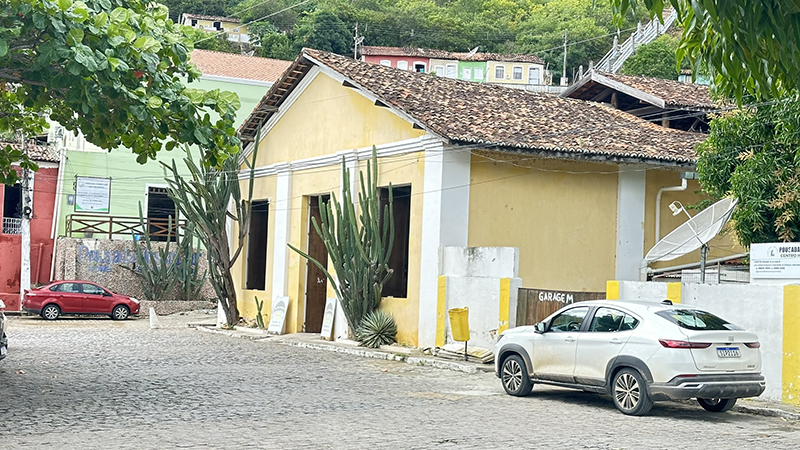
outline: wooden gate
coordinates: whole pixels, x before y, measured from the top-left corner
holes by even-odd
[[[605,292],[579,292],[547,290],[528,288],[519,288],[516,319],[516,326],[532,325],[543,320],[562,307],[575,302],[601,299],[605,299]]]

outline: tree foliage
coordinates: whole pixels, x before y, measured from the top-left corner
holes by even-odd
[[[3,109],[0,118],[0,132],[9,130],[32,134],[41,130],[41,117],[45,114],[71,131],[81,131],[89,142],[108,150],[123,146],[130,148],[142,164],[163,148],[173,149],[178,141],[202,148],[205,163],[216,166],[238,150],[239,143],[233,124],[240,102],[236,93],[188,89],[181,83],[199,78],[200,72],[188,61],[192,43],[187,37],[188,29],[171,22],[166,7],[144,0],[57,0],[6,0],[0,6],[0,102]],[[25,120],[7,119],[9,115],[17,114],[23,107]],[[10,166],[0,164],[0,174],[10,174]],[[3,149],[0,162],[8,159],[8,149]],[[218,118],[213,120],[207,111],[213,111]]]
[[[676,53],[679,42],[677,39],[665,34],[652,42],[637,48],[635,54],[628,58],[622,66],[621,72],[625,74],[632,75],[652,77],[671,80],[676,80],[679,74]]]
[[[698,171],[703,189],[716,199],[733,194],[739,201],[738,206],[732,217],[736,233],[741,244],[748,246],[752,243],[784,241],[793,241],[800,238],[800,135],[800,105],[797,95],[784,97],[780,100],[718,116],[711,122],[709,139],[698,148]]]
[[[665,6],[671,6],[677,10],[679,23],[683,26],[683,33],[677,56],[681,61],[685,56],[697,67],[707,64],[717,89],[720,94],[736,99],[741,103],[746,95],[751,95],[758,99],[773,98],[800,88],[800,4],[797,0],[785,1],[742,0],[718,1],[669,0],[610,0],[615,12],[623,14],[630,9],[646,9],[651,15],[660,16]]]

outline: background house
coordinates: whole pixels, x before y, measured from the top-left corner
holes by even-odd
[[[548,90],[542,86],[549,84],[550,80],[544,69],[544,62],[536,55],[484,53],[475,51],[462,53],[418,48],[363,46],[361,50],[362,60],[380,65],[418,72],[432,72],[439,76],[477,82],[485,82],[532,90]]]
[[[662,127],[598,103],[420,74],[307,49],[266,95],[239,131],[248,143],[245,156],[259,145],[253,202],[265,210],[263,222],[250,224],[248,248],[258,252],[241,259],[235,270],[242,315],[254,317],[254,299],[288,297],[287,332],[319,331],[320,310],[333,292],[306,261],[286,248],[288,242],[307,252],[321,245],[309,221],[317,214],[319,198],[342,189],[339,163],[345,158],[354,180],[375,146],[380,159],[378,181],[382,191],[391,183],[395,191],[395,215],[400,239],[392,253],[403,257],[392,263],[397,275],[396,284],[384,291],[382,307],[397,318],[400,342],[427,347],[444,339],[447,308],[474,304],[490,322],[475,333],[486,339],[513,321],[517,282],[524,287],[562,291],[603,292],[609,279],[639,279],[641,259],[654,242],[658,190],[681,182],[681,173],[694,170],[694,148],[705,136]],[[484,261],[505,287],[484,297],[477,291],[464,290],[462,297],[447,294],[451,277],[481,277],[484,271],[473,267],[476,261]],[[699,200],[697,180],[688,180],[689,190],[663,193],[661,209],[674,199],[687,204]],[[667,213],[658,217],[663,230],[670,230],[682,220]],[[717,239],[711,253],[727,252],[730,244]],[[697,261],[697,252],[674,263]],[[467,264],[449,263],[451,257],[466,258]],[[261,123],[261,142],[252,142]],[[337,337],[343,333],[343,322],[337,321]],[[517,248],[512,252],[491,248]],[[490,253],[501,259],[483,258]]]
[[[229,41],[243,43],[249,43],[250,41],[246,25],[241,24],[241,20],[233,17],[227,17],[209,16],[186,13],[182,13],[180,20],[181,25],[189,26],[211,32],[218,32],[225,31]]]
[[[0,231],[0,297],[6,305],[7,311],[20,311],[21,240],[23,213],[22,195],[31,195],[30,229],[31,233],[30,260],[31,266],[30,283],[35,284],[47,283],[50,279],[50,270],[54,244],[51,233],[59,174],[58,155],[52,148],[46,145],[38,145],[31,143],[27,147],[31,159],[38,164],[39,170],[31,174],[29,192],[25,193],[20,182],[14,185],[0,185],[0,205],[2,205],[2,227]],[[21,150],[21,143],[0,143],[4,148],[7,144]]]

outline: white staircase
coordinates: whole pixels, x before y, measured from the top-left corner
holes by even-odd
[[[677,10],[670,8],[669,13],[664,19],[663,25],[657,20],[652,20],[644,27],[639,23],[636,31],[629,36],[621,45],[617,42],[619,37],[615,36],[613,45],[611,49],[594,67],[597,71],[616,73],[622,66],[626,59],[633,54],[638,46],[644,45],[649,43],[665,33],[677,18]]]

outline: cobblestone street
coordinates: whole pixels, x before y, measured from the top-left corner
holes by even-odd
[[[281,345],[267,340],[253,341],[200,332],[186,326],[187,321],[213,322],[215,315],[161,317],[162,329],[150,330],[147,318],[116,322],[106,319],[67,318],[51,323],[32,317],[10,317],[8,358],[0,363],[0,449],[37,448],[286,448],[360,449],[371,448],[481,448],[701,449],[720,448],[757,449],[795,449],[800,447],[800,422],[739,413],[710,414],[693,404],[658,403],[648,417],[629,417],[617,412],[610,400],[579,392],[539,386],[529,398],[513,398],[504,394],[498,380],[490,373],[470,374]]]

